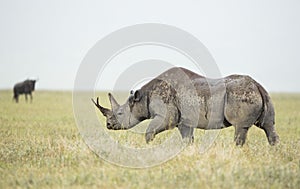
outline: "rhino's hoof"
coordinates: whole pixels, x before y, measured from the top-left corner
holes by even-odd
[[[270,145],[273,146],[277,144],[279,144],[280,140],[279,141],[279,136],[277,135],[270,137],[268,139]]]
[[[242,139],[238,138],[234,141],[236,142],[236,146],[238,146],[242,147],[245,143],[245,139]]]
[[[183,143],[187,145],[189,145],[193,144],[194,140],[194,139],[193,135],[192,137],[186,137],[182,139]]]
[[[146,138],[146,143],[148,143],[154,139],[154,133],[150,132],[148,133],[146,133],[145,140]]]

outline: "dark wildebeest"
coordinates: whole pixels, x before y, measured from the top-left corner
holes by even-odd
[[[145,138],[147,143],[154,139],[155,135],[163,131],[177,127],[183,139],[192,142],[194,128],[198,128],[207,130],[212,129],[221,129],[233,125],[235,129],[234,139],[237,145],[244,145],[249,127],[255,125],[264,130],[270,145],[276,144],[279,140],[274,127],[274,120],[275,112],[270,97],[264,88],[249,76],[239,75],[233,75],[220,79],[209,79],[183,68],[174,67],[166,71],[146,84],[138,90],[132,91],[128,99],[125,104],[119,105],[112,95],[108,93],[111,105],[111,110],[103,107],[99,104],[98,97],[96,102],[92,99],[93,102],[106,118],[107,128],[115,130],[128,129],[147,119],[152,119],[146,131]]]
[[[18,103],[19,95],[21,94],[25,94],[25,97],[27,103],[27,94],[29,94],[31,99],[31,103],[32,101],[32,91],[36,90],[35,89],[35,86],[36,80],[30,80],[28,79],[24,81],[19,83],[15,84],[13,90],[14,94],[13,99],[15,99],[16,103]]]

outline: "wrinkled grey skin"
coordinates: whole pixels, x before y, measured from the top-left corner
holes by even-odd
[[[119,105],[112,95],[109,92],[109,98],[111,105],[111,110],[103,107],[99,104],[98,97],[96,102],[92,99],[94,103],[106,118],[107,128],[115,130],[125,130],[133,127],[142,121],[148,119],[152,119],[146,131],[145,138],[147,143],[153,140],[156,134],[169,129],[178,128],[183,139],[192,142],[194,138],[193,134],[194,128],[198,128],[207,130],[214,129],[221,129],[233,125],[235,129],[234,139],[237,145],[244,145],[248,129],[254,124],[265,131],[269,144],[274,145],[280,140],[275,131],[274,124],[274,120],[275,112],[270,97],[264,88],[249,76],[239,75],[233,75],[220,79],[208,79],[186,69],[176,67],[168,70],[149,82],[140,89],[134,92],[132,91],[127,101],[123,105]]]

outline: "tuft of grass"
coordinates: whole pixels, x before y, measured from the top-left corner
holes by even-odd
[[[79,133],[73,116],[71,92],[51,91],[38,91],[34,93],[33,103],[26,103],[22,96],[18,105],[13,102],[11,91],[0,91],[0,188],[144,188],[286,188],[300,188],[300,94],[272,94],[272,99],[274,103],[276,112],[276,128],[281,140],[279,145],[272,147],[268,145],[264,132],[258,128],[254,126],[249,130],[248,138],[244,147],[236,147],[233,142],[233,135],[234,131],[232,127],[223,129],[210,149],[204,153],[200,154],[201,137],[204,131],[196,129],[195,136],[195,143],[184,149],[178,156],[167,162],[155,167],[142,169],[131,169],[113,165],[100,158],[88,148]],[[111,136],[120,143],[136,147],[147,146],[143,135],[127,131],[110,131]],[[179,131],[175,129],[158,135],[151,145],[158,144],[173,133]],[[101,92],[101,101],[108,107],[107,95]],[[100,121],[104,121],[103,117],[99,114]]]

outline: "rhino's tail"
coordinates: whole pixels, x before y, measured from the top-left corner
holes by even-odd
[[[266,123],[271,121],[272,123],[270,124],[274,125],[275,124],[274,119],[274,108],[271,101],[270,97],[268,93],[263,87],[263,86],[259,84],[259,83],[255,81],[255,83],[259,91],[262,98],[263,107],[262,108],[261,114],[255,123],[255,125],[259,127],[263,127]]]

